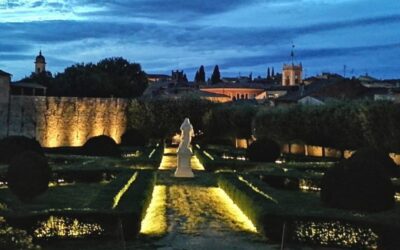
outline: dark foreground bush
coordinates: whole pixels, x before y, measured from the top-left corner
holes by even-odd
[[[3,217],[0,217],[0,249],[15,250],[23,249],[25,250],[36,249],[36,250],[40,249],[39,247],[33,244],[32,239],[32,238],[26,231],[10,227],[11,226],[7,225]]]
[[[121,144],[125,146],[145,146],[147,143],[147,139],[144,134],[145,133],[138,131],[140,130],[132,129],[128,129],[121,137]]]
[[[43,151],[41,146],[37,140],[23,136],[10,136],[0,140],[0,162],[5,163],[9,163],[12,158],[17,155],[25,151],[32,151],[36,152],[41,155],[43,155]]]
[[[269,139],[264,138],[260,138],[252,143],[248,148],[247,150],[247,154],[248,158],[252,161],[267,162],[275,162],[276,160],[280,155],[280,146],[276,142]]]
[[[395,177],[399,175],[400,169],[389,155],[390,153],[371,148],[363,148],[356,151],[349,160],[356,163],[353,165],[357,165],[357,162],[369,162],[360,167],[366,168],[365,167],[375,168],[378,170],[382,170],[386,175]]]
[[[361,157],[357,154],[349,159],[343,161],[327,171],[322,180],[321,198],[322,202],[331,207],[372,212],[386,210],[391,208],[395,205],[394,194],[394,187],[382,164],[372,155]]]
[[[116,143],[113,139],[107,136],[103,135],[100,136],[92,137],[84,144],[83,149],[83,154],[93,156],[108,156],[119,157],[121,154],[117,144]]]
[[[7,173],[7,179],[10,190],[22,200],[27,201],[33,199],[34,197],[43,193],[47,190],[48,186],[51,176],[51,170],[47,162],[46,158],[32,151],[26,151],[12,159]]]

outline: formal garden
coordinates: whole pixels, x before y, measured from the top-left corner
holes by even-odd
[[[205,249],[311,249],[315,248],[400,249],[400,168],[393,160],[400,151],[400,105],[384,102],[335,102],[320,106],[293,106],[280,108],[266,107],[251,103],[217,104],[194,98],[188,97],[180,99],[133,100],[127,111],[128,127],[119,144],[106,135],[90,138],[82,147],[42,148],[36,140],[19,136],[11,136],[0,140],[0,249]],[[191,143],[190,164],[194,178],[178,178],[174,176],[179,158],[180,127],[185,118],[189,118],[195,134]],[[319,146],[322,153],[316,156],[292,149],[308,145]],[[238,139],[245,142],[243,147],[236,147]]]

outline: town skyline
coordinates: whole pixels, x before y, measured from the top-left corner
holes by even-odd
[[[268,67],[274,67],[276,72],[281,72],[283,64],[291,62],[290,53],[293,42],[295,46],[296,61],[303,63],[305,77],[327,72],[343,74],[345,64],[347,76],[368,74],[380,79],[399,78],[400,64],[398,56],[400,48],[400,32],[396,28],[400,22],[400,3],[391,0],[383,1],[369,1],[348,0],[340,1],[312,0],[284,1],[220,1],[216,3],[196,1],[189,2],[179,1],[161,2],[157,0],[147,1],[21,1],[0,1],[0,22],[4,35],[0,40],[0,68],[13,74],[14,81],[29,75],[33,70],[32,63],[39,50],[43,51],[48,65],[47,69],[53,73],[62,72],[64,68],[77,63],[95,63],[103,58],[116,57],[123,57],[132,62],[140,63],[147,73],[169,74],[171,70],[182,69],[192,80],[200,65],[205,65],[208,79],[214,66],[219,64],[222,76],[228,77],[242,75],[265,76]]]

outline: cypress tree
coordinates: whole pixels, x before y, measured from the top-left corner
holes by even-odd
[[[221,77],[218,65],[217,64],[214,68],[211,78],[211,82],[212,84],[216,84],[220,82],[221,82]]]
[[[199,77],[199,82],[200,82],[204,83],[205,81],[205,77],[206,79],[205,74],[205,70],[203,65],[201,65],[198,71]]]

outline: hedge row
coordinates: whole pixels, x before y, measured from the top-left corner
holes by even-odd
[[[207,171],[212,171],[228,169],[229,170],[234,170],[241,171],[257,165],[257,163],[253,162],[245,161],[233,160],[229,160],[223,159],[219,157],[212,153],[212,151],[208,150],[199,149],[196,147],[193,148],[194,153],[199,160]],[[210,158],[211,155],[213,159]]]
[[[264,110],[258,113],[255,119],[255,131],[256,137],[267,137],[279,142],[282,144],[298,142],[313,145],[336,148],[341,150],[352,149],[357,149],[367,145],[389,151],[394,152],[400,151],[400,115],[400,104],[395,104],[387,102],[359,101],[357,102],[334,102],[319,106],[310,106],[298,105],[289,107],[269,109]]]
[[[250,219],[255,225],[258,231],[275,241],[280,241],[282,236],[283,228],[285,224],[285,236],[287,242],[314,244],[321,244],[331,246],[341,246],[359,248],[367,248],[375,244],[380,248],[389,249],[398,249],[400,245],[400,241],[397,236],[400,232],[400,223],[392,223],[392,220],[381,220],[379,216],[374,218],[367,217],[358,217],[348,213],[338,213],[337,210],[322,208],[319,210],[310,211],[298,203],[300,193],[292,193],[287,191],[281,191],[268,187],[260,181],[256,181],[248,177],[242,181],[234,174],[230,173],[225,173],[219,175],[218,184],[231,198]],[[286,196],[289,192],[292,196],[291,201],[292,204],[282,203],[281,197],[284,192]],[[354,240],[346,243],[347,240],[346,236],[353,237]],[[258,193],[255,189],[262,192],[263,194]]]
[[[26,230],[29,234],[34,235],[35,230],[37,230],[40,223],[45,224],[51,217],[70,222],[70,224],[74,224],[76,219],[79,223],[86,223],[98,226],[98,230],[89,231],[83,238],[114,238],[134,239],[140,231],[140,223],[151,200],[152,196],[152,192],[155,182],[156,176],[154,171],[139,171],[135,180],[129,187],[123,195],[115,209],[112,209],[114,196],[123,188],[128,180],[132,177],[133,171],[127,171],[122,173],[103,190],[100,192],[106,192],[110,199],[106,200],[95,200],[90,204],[97,209],[71,210],[67,209],[63,210],[50,210],[39,212],[32,212],[20,213],[6,212],[4,216],[9,224],[14,227]],[[68,238],[68,236],[74,238],[80,238],[81,237],[72,234],[62,236],[54,234],[55,230],[50,228],[49,232],[53,234],[44,238]],[[105,197],[100,194],[99,197]]]
[[[139,233],[140,229],[141,223],[145,215],[146,210],[150,203],[152,198],[152,194],[156,180],[156,176],[154,171],[145,171],[140,171],[136,179],[128,189],[122,197],[117,206],[115,210],[124,215],[121,218],[122,225],[124,229],[125,238],[128,238]]]

